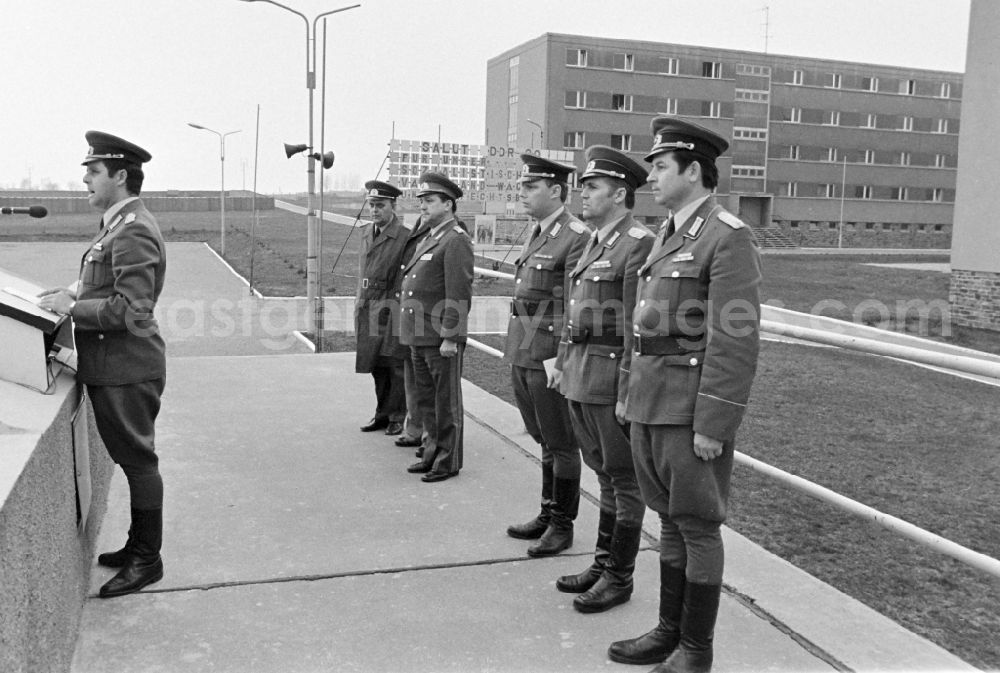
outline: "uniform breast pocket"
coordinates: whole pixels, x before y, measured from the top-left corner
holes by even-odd
[[[613,397],[617,395],[617,386],[623,349],[610,346],[595,344],[588,344],[585,365],[582,379],[588,382],[588,391],[591,395],[603,397]]]
[[[701,267],[692,265],[665,267],[659,274],[655,299],[668,302],[671,311],[676,311],[682,302],[703,301],[707,298],[707,285],[701,282]]]
[[[616,299],[621,299],[622,291],[622,275],[613,270],[602,270],[598,271],[586,272],[586,280],[593,284],[588,294],[599,302],[604,302]]]
[[[110,260],[108,257],[108,252],[103,250],[92,250],[85,259],[83,271],[81,275],[81,284],[97,287],[105,285],[110,277]]]
[[[550,293],[555,284],[561,284],[561,279],[562,275],[555,260],[533,258],[526,264],[527,270],[526,279],[530,290]]]

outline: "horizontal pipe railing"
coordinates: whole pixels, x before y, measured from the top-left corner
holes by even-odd
[[[765,463],[737,451],[733,454],[736,462],[771,478],[791,488],[884,528],[1000,579],[1000,560],[968,548],[897,518],[853,500],[824,487]],[[504,357],[502,352],[472,338],[467,340],[469,346],[495,357]],[[794,328],[801,334],[822,331],[803,328]],[[871,340],[846,337],[854,342],[868,342],[882,344]],[[911,348],[895,346],[910,351],[928,352]],[[953,358],[961,356],[948,356]]]

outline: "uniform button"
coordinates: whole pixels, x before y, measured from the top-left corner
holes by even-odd
[[[516,281],[517,284],[520,284],[522,281],[522,279],[518,278]]]
[[[539,263],[536,267],[536,269],[540,270],[541,268],[542,270],[542,265],[540,264]]]
[[[600,277],[598,276],[594,276],[593,280],[596,282],[600,280]]]
[[[548,326],[548,331],[552,332],[553,330],[553,326],[551,325]]]
[[[581,282],[582,281],[578,280],[574,283],[578,286],[579,286]]]
[[[616,360],[616,355],[613,353],[610,354],[610,359],[614,360],[615,358]]]
[[[646,303],[646,299],[645,301],[644,299],[640,301],[639,306],[644,307]]]
[[[400,269],[404,269],[405,268],[405,264],[401,264],[400,267]]]
[[[400,297],[400,293],[398,292],[396,292],[395,295],[396,298]]]
[[[411,309],[413,308],[409,309],[409,313],[413,314],[411,313],[413,313],[413,309]]]
[[[690,359],[689,364],[692,366],[696,366],[698,363],[698,359],[694,357]]]
[[[574,323],[573,322],[573,320],[569,320],[568,323],[571,327]]]
[[[575,299],[571,299],[570,301],[570,305],[575,305]]]
[[[412,296],[413,295],[413,291],[409,291],[408,294],[408,296]]]
[[[98,337],[99,340],[103,340],[105,338],[104,334],[99,334]]]
[[[676,278],[679,277],[679,271],[673,271],[671,275],[672,278]]]
[[[651,276],[647,276],[645,280],[647,281],[645,282],[651,282]]]
[[[634,329],[637,333],[640,329],[640,327],[638,323],[635,323],[634,325]]]

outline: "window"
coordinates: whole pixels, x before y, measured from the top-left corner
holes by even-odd
[[[866,128],[876,128],[877,124],[877,114],[870,113],[866,115],[865,121],[863,125]]]
[[[905,187],[892,187],[890,194],[890,198],[893,200],[905,201],[907,198],[908,189]]]
[[[837,194],[837,185],[833,184],[821,184],[819,191],[819,196],[827,198],[836,198]]]
[[[868,230],[874,230],[875,228],[875,223],[873,222],[866,222],[865,225],[865,229]]]
[[[663,74],[673,75],[677,75],[679,71],[679,62],[677,58],[669,57],[659,57],[659,72]]]
[[[942,202],[944,199],[944,190],[941,188],[932,188],[930,197],[931,196],[930,200],[934,202]]]
[[[514,56],[509,61],[509,94],[517,94],[518,90],[519,66],[519,56]]]
[[[627,134],[625,135],[613,135],[611,137],[611,145],[616,149],[624,152],[632,150],[632,136]]]
[[[585,132],[566,132],[564,135],[564,148],[569,149],[583,149],[585,146]]]
[[[832,147],[827,149],[826,160],[832,162],[838,162],[838,152],[837,148],[832,148]]]
[[[586,108],[586,91],[566,91],[565,100],[565,107],[570,108]]]
[[[753,166],[733,166],[731,173],[732,177],[755,178],[765,178],[765,170],[763,167]]]
[[[793,123],[801,123],[801,115],[802,111],[801,108],[794,107],[790,108],[789,115],[789,121]]]
[[[721,62],[706,62],[708,61],[702,63],[702,77],[709,78],[717,79],[721,78]]]
[[[875,154],[874,150],[870,149],[865,149],[863,156],[863,163],[870,164],[875,163]]]
[[[907,166],[911,165],[911,153],[904,151],[900,153],[900,166]]]
[[[937,168],[942,168],[946,167],[946,155],[942,154],[935,154],[935,161],[934,166]]]
[[[746,128],[734,127],[733,132],[733,139],[765,141],[767,137],[767,131],[764,129]]]
[[[835,126],[839,125],[840,119],[840,113],[841,112],[834,110],[824,112],[823,124]]]
[[[841,84],[842,80],[841,74],[837,73],[828,73],[824,79],[824,86],[828,88],[833,88],[837,89],[841,88]]]
[[[944,82],[940,84],[939,95],[940,98],[951,98],[951,86],[949,82]]]
[[[663,100],[663,110],[656,114],[677,115],[677,99],[668,98]]]
[[[798,160],[800,155],[800,145],[791,145],[789,148],[789,157],[787,158],[794,160]]]
[[[796,85],[802,85],[804,80],[804,72],[801,70],[794,70],[792,74],[792,79],[791,84]]]
[[[878,92],[879,81],[877,77],[863,77],[862,80],[862,89],[871,92]]]
[[[613,66],[615,70],[634,71],[634,55],[627,53],[616,53],[613,57]]]
[[[934,227],[934,231],[937,232],[942,232],[944,228],[944,225],[940,224],[935,224]]]
[[[900,223],[899,226],[900,231],[909,231],[910,226],[909,223]]]
[[[828,228],[832,230],[837,229],[838,227],[838,222],[836,222],[830,221],[832,222],[828,222]]]
[[[949,124],[948,123],[949,119],[938,119],[937,124],[935,128],[935,133],[948,133]]]
[[[899,93],[905,95],[914,95],[916,86],[916,81],[911,79],[900,80]]]
[[[855,193],[854,198],[859,199],[871,199],[871,186],[865,185],[860,185],[855,187]]]
[[[567,49],[567,58],[566,63],[568,66],[587,67],[588,59],[588,52],[584,49]]]
[[[797,182],[787,182],[784,190],[786,195],[790,197],[797,197],[797,193],[798,191],[797,186]],[[792,224],[793,228],[798,226],[797,222],[793,222]]]
[[[612,94],[612,109],[619,111],[632,111],[633,96],[630,94]]]
[[[716,118],[720,117],[721,111],[721,103],[714,101],[702,101],[701,111],[702,117],[709,117]]]
[[[913,116],[903,116],[901,123],[901,130],[906,131],[913,131]]]
[[[741,89],[736,89],[734,98],[738,101],[761,102],[766,102],[769,100],[769,96],[768,92],[764,91]]]
[[[741,63],[736,65],[736,74],[769,77],[771,73],[770,66],[746,64]]]

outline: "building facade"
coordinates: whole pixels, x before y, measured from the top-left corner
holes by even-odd
[[[963,74],[681,45],[545,33],[490,60],[487,68],[486,141],[577,152],[576,161],[582,166],[584,147],[596,144],[610,145],[641,159],[651,144],[649,121],[655,114],[675,115],[708,127],[730,139],[730,149],[720,160],[719,198],[762,235],[770,232],[791,243],[808,246],[949,248],[954,205]],[[664,215],[647,193],[639,192],[635,213],[653,224]]]

